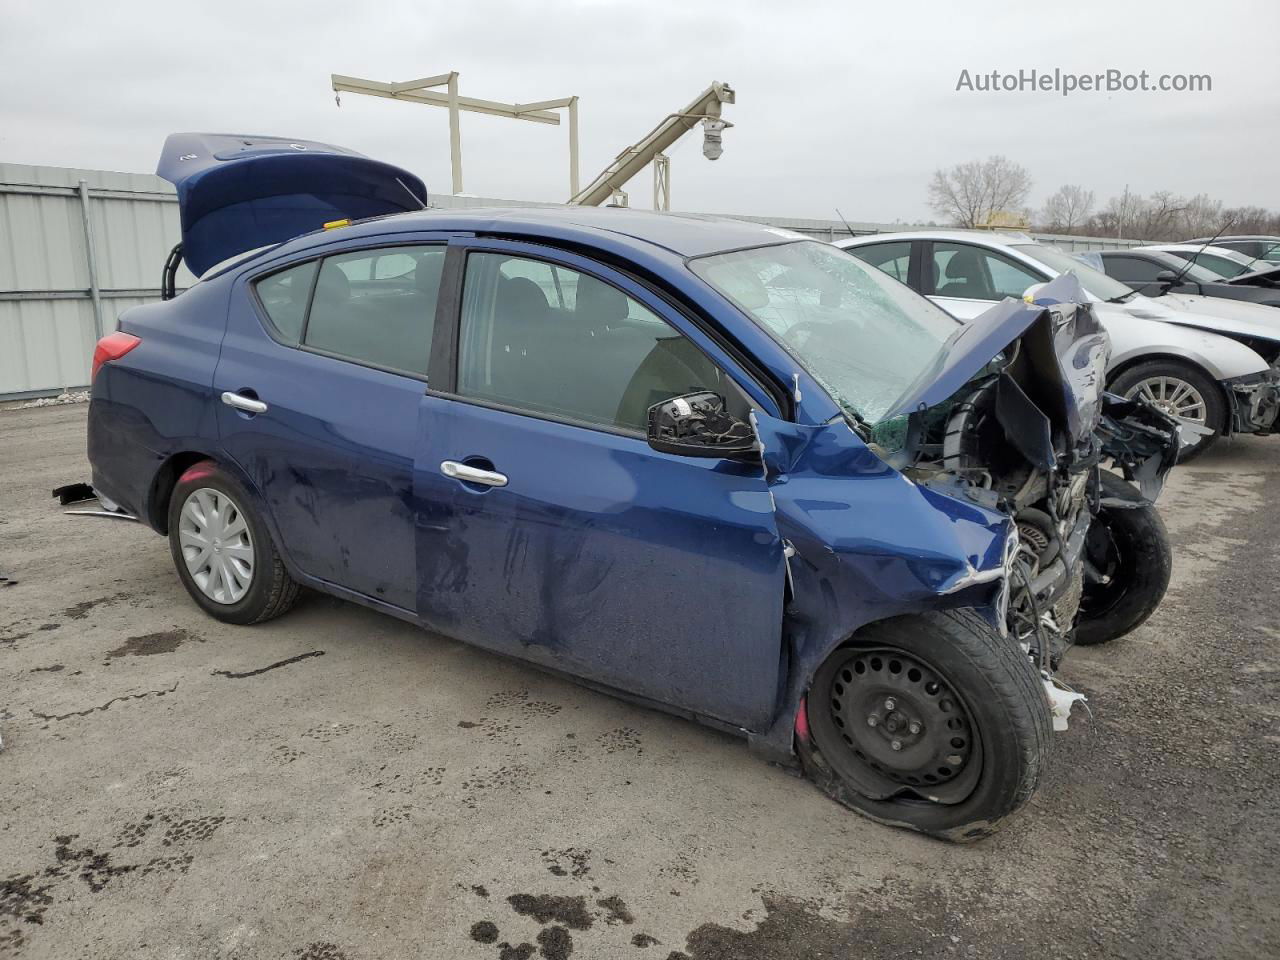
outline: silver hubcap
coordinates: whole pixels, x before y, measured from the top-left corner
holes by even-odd
[[[1128,398],[1141,397],[1151,402],[1165,412],[1173,416],[1202,425],[1206,424],[1207,410],[1204,399],[1198,390],[1191,384],[1176,377],[1158,376],[1142,380],[1127,393]]]
[[[247,522],[238,505],[222,492],[211,488],[199,488],[187,497],[180,515],[179,538],[183,559],[193,580],[204,594],[219,604],[233,604],[243,597],[252,584],[254,557],[252,542]]]

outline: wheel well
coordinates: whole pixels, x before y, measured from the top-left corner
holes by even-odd
[[[1152,353],[1154,354],[1143,354],[1130,358],[1108,372],[1107,383],[1112,383],[1121,375],[1134,367],[1151,362],[1164,362],[1193,369],[1213,382],[1218,384],[1218,378],[1212,373],[1201,365],[1194,361],[1180,355]]]
[[[147,508],[149,525],[161,534],[167,534],[168,511],[172,493],[178,479],[187,469],[199,462],[212,459],[208,454],[194,451],[186,451],[171,456],[161,466],[153,480]]]

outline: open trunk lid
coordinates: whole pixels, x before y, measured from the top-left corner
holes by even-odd
[[[370,159],[346,148],[310,141],[234,134],[174,133],[166,139],[156,173],[177,187],[182,235],[182,257],[197,277],[218,263],[251,249],[275,244],[312,231],[333,220],[366,218],[423,209],[428,197],[422,180],[402,168]]]

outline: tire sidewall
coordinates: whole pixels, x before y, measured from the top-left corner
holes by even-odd
[[[1156,609],[1166,593],[1171,576],[1172,552],[1164,524],[1153,504],[1140,498],[1131,507],[1103,507],[1092,523],[1106,526],[1120,553],[1120,564],[1116,574],[1124,577],[1123,589],[1104,609],[1087,615],[1083,609],[1076,623],[1074,643],[1084,646],[1105,643],[1123,636],[1140,626]],[[1113,474],[1102,472],[1101,478],[1103,496],[1133,499],[1132,486]]]
[[[1021,805],[1028,764],[1039,768],[1045,760],[1031,726],[1038,724],[1047,730],[1050,723],[1048,704],[1042,693],[1022,704],[1024,710],[1041,716],[1016,716],[1006,697],[1001,694],[990,671],[943,635],[930,644],[927,617],[906,617],[865,628],[852,646],[895,647],[923,661],[944,678],[968,712],[972,734],[980,738],[984,764],[971,794],[957,804],[871,799],[860,794],[838,774],[822,754],[823,745],[819,743],[822,720],[811,711],[807,716],[810,738],[800,740],[801,757],[812,777],[835,799],[882,823],[908,827],[950,840],[972,840],[989,834],[1000,820]],[[1017,659],[1025,672],[1024,683],[1029,681],[1040,691],[1040,680],[1030,659],[1020,655]],[[841,650],[836,650],[817,671],[811,691],[819,689],[819,676]],[[806,702],[806,711],[812,710],[812,701]]]
[[[269,533],[259,515],[254,502],[241,483],[211,461],[204,461],[187,469],[178,480],[171,495],[168,514],[168,537],[171,554],[178,577],[194,601],[210,615],[228,622],[246,624],[254,622],[270,602],[272,587],[271,569],[276,560],[275,551]],[[204,488],[215,490],[231,499],[249,526],[254,556],[253,581],[243,597],[231,604],[222,604],[207,596],[194,580],[182,555],[179,535],[181,511],[191,493]]]

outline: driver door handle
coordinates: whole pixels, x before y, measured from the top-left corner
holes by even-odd
[[[237,393],[228,391],[221,394],[221,399],[224,404],[249,413],[258,414],[264,413],[268,410],[268,406],[265,402],[252,398],[243,396]]]
[[[507,485],[508,479],[506,475],[493,471],[485,470],[454,461],[446,460],[441,463],[440,468],[442,473],[446,476],[466,482],[496,487],[502,487]]]

